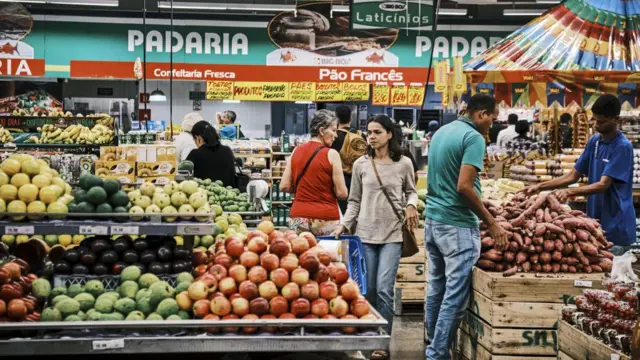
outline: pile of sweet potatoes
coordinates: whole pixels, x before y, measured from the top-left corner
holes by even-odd
[[[608,242],[598,221],[588,217],[581,211],[571,209],[567,206],[561,204],[553,194],[544,193],[528,198],[523,194],[518,194],[508,203],[501,207],[488,202],[484,204],[508,233],[509,245],[508,250],[500,251],[494,248],[494,241],[487,230],[486,224],[481,223],[481,239],[482,252],[477,266],[488,271],[504,271],[504,276],[510,276],[518,272],[569,273],[582,272],[586,273],[611,271],[613,254],[607,250],[614,245]]]

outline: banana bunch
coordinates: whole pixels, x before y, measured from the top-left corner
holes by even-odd
[[[90,130],[93,135],[93,143],[102,145],[105,144],[109,144],[113,142],[114,134],[113,129],[101,124],[97,124]]]
[[[112,128],[114,127],[114,118],[106,114],[95,114],[92,116],[93,115],[89,115],[86,117],[91,117],[100,118],[94,122],[98,125],[103,125]]]
[[[13,138],[13,137],[9,131],[2,127],[0,127],[0,143],[12,143],[14,139]]]
[[[113,143],[114,131],[106,126],[105,125],[97,124],[91,129],[85,126],[77,124],[71,125],[64,130],[50,124],[46,124],[37,130],[41,132],[40,140],[34,137],[29,138],[26,142],[30,142],[46,144],[94,144],[101,145]]]

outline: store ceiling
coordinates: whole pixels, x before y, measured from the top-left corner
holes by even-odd
[[[442,0],[441,9],[451,9],[466,10],[467,14],[463,16],[453,15],[442,15],[439,22],[447,24],[471,23],[482,24],[495,24],[495,20],[500,19],[500,24],[523,24],[550,8],[558,4],[559,0]],[[165,0],[30,0],[24,3],[34,13],[50,13],[57,14],[74,13],[80,11],[85,15],[89,12],[95,12],[103,16],[107,13],[120,16],[137,16],[143,8],[145,2],[149,17],[166,17],[171,11],[164,6],[172,2]],[[250,16],[257,19],[268,18],[279,11],[261,11],[234,9],[230,10],[219,10],[222,5],[215,9],[188,9],[178,8],[174,9],[174,17],[179,18],[194,18],[205,17],[209,19],[225,19],[229,20],[228,16]],[[174,0],[173,4],[178,7],[191,4],[201,4],[214,7],[218,4],[228,4],[239,5],[256,4],[260,6],[275,5],[298,5],[311,2],[315,2],[319,0]],[[512,16],[505,16],[504,11],[512,12],[524,9],[523,14]],[[349,5],[349,0],[333,0],[332,5]],[[90,6],[81,4],[97,3],[110,4],[116,6]],[[40,1],[45,4],[33,4]],[[55,4],[55,2],[68,4]]]

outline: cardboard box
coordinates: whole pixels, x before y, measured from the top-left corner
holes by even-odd
[[[137,176],[142,177],[160,176],[175,175],[177,170],[176,161],[161,161],[157,162],[137,162],[137,170],[136,172]]]
[[[105,161],[124,161],[128,160],[127,157],[127,149],[123,147],[111,146],[104,146],[100,148],[100,155],[99,159]],[[135,157],[134,159],[130,161],[135,161]]]
[[[157,146],[156,149],[156,155],[157,161],[174,161],[174,163],[177,159],[176,152],[176,148],[173,146]]]
[[[120,161],[107,161],[99,160],[95,162],[95,174],[101,177],[111,175],[129,175],[134,176],[136,167],[136,163],[134,162],[122,160]]]
[[[156,185],[165,185],[173,181],[175,181],[175,175],[168,175],[164,176],[159,176],[145,177],[141,177],[139,178],[145,182],[149,182],[152,183]]]
[[[101,178],[106,179],[114,179],[120,181],[121,184],[131,184],[135,183],[136,179],[134,175],[104,175],[106,176],[101,176]]]

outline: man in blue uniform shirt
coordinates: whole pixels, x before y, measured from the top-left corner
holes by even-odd
[[[554,192],[561,202],[572,196],[588,196],[587,213],[590,217],[599,219],[604,230],[606,238],[615,245],[611,250],[615,255],[620,255],[627,251],[636,238],[636,218],[632,195],[633,149],[632,145],[626,137],[618,130],[619,116],[621,108],[620,102],[615,96],[609,94],[599,97],[592,107],[593,119],[596,124],[595,128],[598,133],[589,140],[584,152],[580,157],[571,172],[559,178],[525,188],[523,191],[528,194],[532,194],[542,191],[563,188],[578,181],[583,176],[588,176],[588,185],[574,188],[565,188]]]

